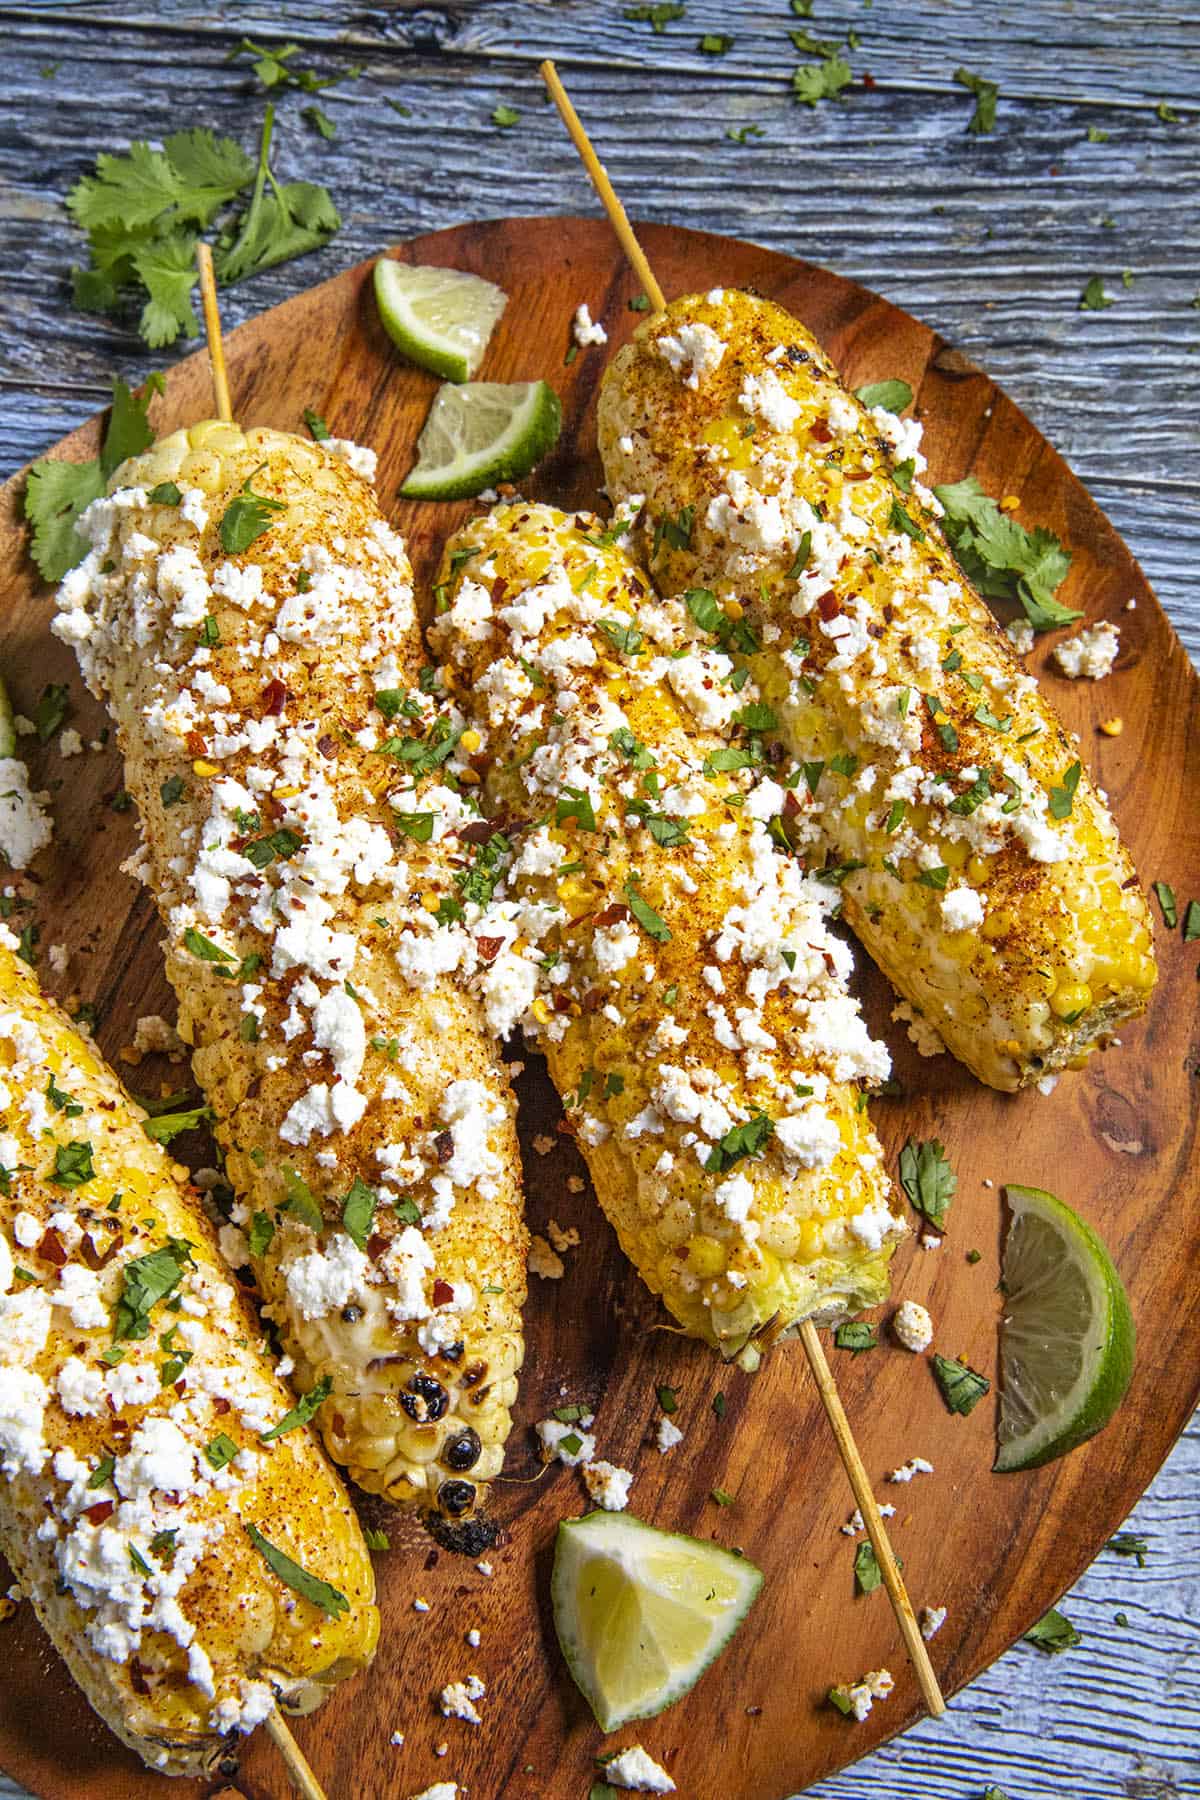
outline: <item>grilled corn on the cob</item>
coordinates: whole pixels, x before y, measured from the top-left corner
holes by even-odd
[[[766,823],[778,806],[757,747],[758,697],[723,652],[709,648],[681,603],[659,607],[633,561],[596,519],[518,503],[470,523],[448,543],[432,636],[474,725],[497,862],[507,864],[505,899],[493,903],[478,939],[482,990],[493,1023],[501,1032],[521,1018],[545,1052],[602,1203],[636,1269],[688,1331],[733,1354],[769,1326],[771,1338],[807,1316],[832,1320],[884,1297],[888,1257],[903,1228],[887,1207],[888,1187],[856,1078],[887,1075],[887,1052],[871,1041],[845,984],[849,955],[824,922],[833,896],[774,850]],[[742,746],[731,753],[719,727],[741,720]]]
[[[76,646],[88,684],[109,699],[145,833],[145,864],[166,928],[167,966],[238,1204],[226,1247],[235,1264],[249,1263],[305,1388],[328,1375],[334,1391],[319,1420],[329,1451],[364,1486],[465,1519],[500,1466],[520,1361],[525,1239],[510,1086],[459,968],[471,940],[455,918],[473,818],[460,719],[428,688],[404,545],[381,518],[370,483],[327,447],[281,433],[210,422],[177,433],[122,467],[80,525],[94,548],[62,586],[56,631]],[[412,827],[414,809],[438,806],[448,827],[433,838]]]
[[[1012,1090],[1076,1062],[1145,1004],[1155,979],[1149,911],[1106,804],[1037,684],[1019,670],[1003,632],[958,569],[937,522],[937,502],[917,478],[924,465],[910,427],[850,396],[812,335],[781,308],[732,290],[683,298],[643,325],[606,372],[600,407],[600,447],[613,500],[646,497],[643,524],[653,576],[666,595],[700,587],[743,608],[761,650],[749,662],[778,718],[782,740],[806,773],[787,829],[793,845],[842,867],[846,916],[882,969],[960,1059],[988,1084]]]
[[[276,1374],[252,1310],[231,1284],[199,1197],[143,1128],[139,1109],[13,954],[16,940],[0,927],[0,1487],[0,1550],[92,1705],[128,1746],[164,1772],[202,1774],[239,1730],[251,1730],[277,1702],[304,1712],[372,1658],[378,1627],[370,1557],[342,1485],[303,1425],[271,1438],[294,1401]]]

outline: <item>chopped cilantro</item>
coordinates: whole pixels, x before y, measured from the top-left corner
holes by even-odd
[[[1029,1642],[1048,1654],[1056,1654],[1077,1646],[1082,1642],[1081,1634],[1059,1610],[1052,1608],[1024,1634],[1024,1641]]]
[[[892,414],[900,414],[912,403],[913,391],[910,385],[901,379],[892,378],[863,386],[856,391],[856,396],[866,408],[880,408]]]
[[[276,515],[287,510],[286,503],[254,492],[251,483],[266,465],[264,461],[243,483],[223,514],[219,523],[218,532],[222,546],[229,555],[240,555],[271,528]]]
[[[332,1618],[337,1618],[349,1609],[349,1602],[346,1597],[328,1583],[310,1574],[267,1539],[255,1525],[247,1524],[246,1529],[250,1540],[268,1566],[279,1579]]]
[[[878,1346],[878,1335],[875,1327],[865,1320],[851,1320],[839,1325],[834,1334],[834,1342],[837,1347],[859,1355]]]
[[[324,1374],[306,1394],[302,1395],[295,1406],[285,1413],[278,1423],[267,1431],[260,1434],[260,1441],[266,1443],[277,1439],[312,1420],[332,1390],[332,1377]]]
[[[940,1232],[944,1231],[949,1207],[957,1186],[957,1179],[939,1139],[920,1141],[909,1139],[902,1148],[899,1160],[899,1170],[901,1186],[915,1210]]]
[[[369,1238],[377,1204],[377,1194],[356,1175],[343,1201],[342,1219],[343,1227],[360,1251],[364,1251]]]
[[[1077,760],[1071,764],[1063,774],[1061,784],[1050,788],[1049,793],[1049,810],[1053,818],[1060,821],[1065,819],[1071,815],[1075,796],[1081,775],[1081,763]]]
[[[775,1129],[773,1120],[766,1114],[758,1112],[747,1121],[731,1128],[712,1149],[704,1163],[705,1170],[710,1173],[723,1174],[745,1157],[759,1157]]]
[[[970,134],[979,135],[990,133],[995,125],[998,88],[996,84],[961,66],[954,74],[955,82],[967,89],[975,96],[976,104],[967,127]]]
[[[647,903],[638,890],[639,877],[631,873],[625,884],[623,891],[625,899],[635,920],[652,939],[659,942],[669,942],[672,935],[670,929],[660,915]]]
[[[990,1390],[990,1383],[987,1378],[960,1361],[943,1357],[935,1353],[932,1359],[934,1373],[948,1410],[965,1417]]]
[[[1165,923],[1170,930],[1174,930],[1178,922],[1177,902],[1173,889],[1166,881],[1156,880],[1153,884],[1153,890],[1158,900]]]
[[[1045,631],[1071,622],[1083,615],[1061,605],[1053,596],[1069,570],[1071,558],[1054,535],[1040,526],[1030,533],[1003,513],[972,475],[957,483],[940,486],[933,491],[945,509],[943,527],[961,567],[986,599],[1018,599],[1035,631]]]

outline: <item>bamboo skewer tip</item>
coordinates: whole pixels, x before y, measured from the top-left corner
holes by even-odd
[[[935,1718],[945,1714],[945,1702],[890,1542],[871,1485],[816,1328],[811,1320],[804,1320],[798,1331],[850,1485],[862,1516],[927,1710]],[[656,311],[665,310],[665,298],[607,174],[594,149],[551,60],[543,60],[538,71],[559,112],[608,217],[620,245]]]
[[[279,1710],[275,1707],[265,1721],[266,1728],[286,1766],[294,1787],[303,1800],[327,1800],[327,1797]]]
[[[217,417],[225,422],[232,422],[233,418],[225,359],[211,247],[201,240],[196,246],[196,258]]]

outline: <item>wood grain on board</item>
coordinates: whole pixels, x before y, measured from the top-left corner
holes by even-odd
[[[776,1800],[839,1768],[918,1716],[917,1696],[884,1594],[854,1598],[853,1542],[838,1532],[852,1504],[798,1346],[782,1345],[752,1379],[667,1331],[587,1194],[572,1195],[566,1180],[583,1169],[564,1137],[544,1156],[532,1140],[553,1129],[558,1107],[535,1058],[519,1081],[531,1226],[554,1217],[585,1235],[561,1283],[533,1282],[518,1423],[492,1511],[505,1529],[491,1579],[392,1520],[393,1550],[377,1560],[386,1624],[376,1665],[297,1730],[330,1795],[411,1793],[437,1779],[456,1779],[475,1800],[576,1800],[604,1743],[560,1664],[546,1601],[555,1524],[585,1506],[577,1476],[560,1468],[538,1480],[529,1426],[568,1397],[595,1408],[600,1454],[636,1471],[631,1507],[643,1518],[741,1547],[767,1571],[763,1597],[732,1648],[683,1703],[616,1741],[642,1740],[688,1792]],[[908,1135],[942,1135],[960,1178],[948,1237],[934,1255],[906,1244],[895,1257],[895,1292],[930,1304],[939,1348],[995,1375],[1002,1182],[1043,1184],[1085,1204],[1124,1272],[1142,1335],[1131,1397],[1106,1433],[1076,1456],[1031,1475],[992,1476],[992,1404],[963,1419],[946,1413],[927,1364],[894,1347],[834,1361],[868,1467],[899,1510],[892,1524],[914,1602],[949,1608],[933,1657],[947,1691],[969,1680],[1036,1618],[1086,1566],[1146,1486],[1195,1404],[1200,1305],[1193,1274],[1200,1236],[1195,1200],[1196,951],[1176,938],[1162,943],[1162,980],[1148,1016],[1123,1032],[1124,1043],[1044,1096],[993,1094],[951,1062],[895,1048],[904,1098],[876,1103],[873,1116],[891,1156]],[[1054,528],[1075,555],[1066,597],[1122,624],[1119,668],[1103,686],[1046,679],[1111,799],[1142,873],[1188,888],[1197,866],[1200,717],[1196,677],[1130,553],[1056,453],[985,375],[921,324],[860,287],[820,269],[729,239],[651,226],[642,238],[665,291],[747,284],[791,307],[824,341],[851,383],[900,374],[915,388],[935,480],[976,471],[988,490],[1021,496],[1021,520]],[[240,422],[297,427],[305,405],[379,451],[383,508],[408,537],[419,581],[469,504],[419,507],[393,501],[436,381],[400,363],[380,329],[365,264],[239,328],[227,341],[231,385]],[[594,402],[605,353],[592,349],[563,365],[573,307],[585,297],[617,346],[635,325],[634,284],[599,221],[519,219],[460,228],[408,243],[401,255],[478,271],[511,295],[483,374],[501,380],[548,374],[564,398],[564,436],[529,486],[535,496],[581,504],[595,496]],[[118,868],[135,845],[134,825],[108,805],[122,778],[111,750],[64,764],[53,745],[33,754],[34,777],[55,791],[57,839],[34,899],[43,941],[71,947],[73,985],[99,1007],[101,1047],[114,1056],[143,1012],[169,1010],[152,907]],[[24,1609],[4,1633],[6,1678],[0,1689],[0,1766],[50,1800],[108,1800],[167,1792],[95,1724]],[[78,681],[71,658],[48,634],[51,601],[23,554],[18,477],[0,496],[0,545],[8,573],[0,654],[18,709],[30,710],[45,680]],[[829,1684],[887,1664],[897,1676],[896,1694],[857,1727],[820,1703]],[[207,364],[198,356],[175,368],[154,414],[160,432],[208,411]],[[248,1744],[239,1785],[254,1800],[283,1800],[287,1781],[263,1734]],[[472,1671],[488,1683],[481,1730],[438,1715],[435,1693]],[[686,1441],[666,1457],[653,1448],[657,1383],[675,1387]],[[886,985],[868,968],[861,979],[870,1021],[893,1040]],[[888,1489],[884,1476],[915,1453],[934,1462],[936,1475]],[[103,729],[101,710],[84,698],[73,721],[87,739]],[[75,458],[95,449],[96,421],[58,447]],[[1099,718],[1122,715],[1120,738],[1097,737]]]

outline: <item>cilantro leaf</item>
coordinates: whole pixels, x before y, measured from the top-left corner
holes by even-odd
[[[166,212],[176,221],[207,225],[221,207],[237,196],[253,177],[253,166],[236,140],[215,137],[211,130],[196,128],[172,134],[158,152],[143,141],[134,141],[123,156],[99,154],[94,175],[83,177],[67,197],[66,205],[73,218],[88,231],[116,225],[127,231],[154,224]]]
[[[976,104],[967,128],[972,135],[990,134],[995,125],[998,88],[996,84],[961,66],[955,71],[954,81],[975,95]]]
[[[834,1334],[834,1340],[836,1347],[847,1350],[855,1354],[860,1354],[878,1346],[878,1338],[876,1328],[865,1320],[851,1320],[839,1325]]]
[[[632,22],[643,22],[650,23],[655,34],[664,35],[666,23],[683,17],[685,13],[685,4],[680,0],[659,0],[659,3],[628,6],[624,9],[623,18]]]
[[[935,1353],[932,1359],[934,1373],[947,1407],[951,1412],[966,1416],[990,1390],[990,1383],[987,1378],[960,1361],[943,1357]]]
[[[1030,1642],[1048,1654],[1056,1654],[1079,1645],[1082,1641],[1081,1634],[1057,1608],[1052,1608],[1024,1634],[1024,1641]]]
[[[246,1530],[251,1542],[273,1573],[289,1587],[334,1619],[349,1610],[349,1602],[341,1592],[328,1583],[310,1574],[267,1539],[254,1524],[246,1524]]]
[[[147,383],[137,395],[121,380],[114,380],[112,408],[99,459],[79,464],[53,460],[36,461],[30,468],[24,499],[24,514],[34,529],[31,553],[40,573],[46,582],[57,582],[86,555],[88,546],[75,530],[75,522],[91,502],[103,495],[109,475],[127,458],[142,451],[154,441],[154,433],[148,422],[148,406],[157,383]]]
[[[321,1377],[307,1393],[301,1396],[297,1404],[286,1413],[275,1426],[260,1434],[260,1441],[265,1443],[275,1440],[302,1425],[310,1423],[332,1390],[332,1377],[327,1374]]]
[[[1060,785],[1052,787],[1049,791],[1049,810],[1052,817],[1058,821],[1064,820],[1071,815],[1075,795],[1081,775],[1081,764],[1077,759],[1065,771]]]
[[[203,1122],[210,1122],[216,1117],[210,1106],[202,1104],[190,1109],[163,1114],[143,1121],[143,1130],[149,1139],[167,1145],[180,1133],[194,1129]]]
[[[1018,599],[1035,631],[1044,631],[1068,624],[1083,615],[1060,604],[1053,596],[1070,569],[1071,557],[1054,535],[1040,526],[1030,533],[1002,512],[972,475],[959,482],[938,487],[933,491],[945,510],[943,527],[960,566],[986,599]]]
[[[650,937],[659,942],[670,941],[672,934],[662,917],[647,903],[638,891],[636,884],[637,878],[631,875],[624,887],[624,897],[635,920]]]
[[[755,1114],[746,1122],[730,1129],[714,1147],[704,1163],[705,1171],[712,1173],[724,1173],[745,1157],[758,1157],[775,1131],[774,1121],[762,1112]]]
[[[793,98],[799,103],[815,107],[820,100],[835,97],[854,80],[849,64],[836,54],[819,63],[802,65],[793,72],[792,80]]]
[[[915,1210],[940,1232],[944,1230],[950,1204],[957,1187],[956,1177],[939,1140],[917,1141],[909,1139],[902,1148],[899,1160],[899,1170],[901,1186]]]
[[[1093,275],[1087,282],[1081,294],[1078,306],[1079,310],[1104,310],[1115,304],[1113,297],[1107,294],[1104,288],[1103,277],[1099,275]]]
[[[856,389],[856,396],[865,407],[872,408],[879,407],[893,414],[899,414],[912,403],[913,391],[908,383],[898,378],[891,378]]]
[[[377,1194],[356,1175],[343,1201],[342,1226],[361,1252],[365,1250],[370,1233],[377,1203]]]
[[[182,1240],[172,1239],[165,1246],[125,1264],[122,1269],[123,1287],[118,1303],[114,1325],[114,1341],[139,1340],[148,1336],[150,1314],[154,1306],[173,1292],[180,1282],[185,1264],[191,1260],[191,1246]]]
[[[145,342],[153,348],[171,345],[181,335],[188,339],[198,337],[200,328],[191,300],[192,290],[199,280],[195,259],[196,235],[179,230],[137,247],[131,258],[132,269],[149,295],[140,316],[139,331]]]
[[[287,511],[286,504],[271,497],[255,494],[251,483],[260,470],[256,470],[246,480],[223,514],[219,524],[219,534],[222,545],[229,555],[243,554],[258,538],[266,533],[274,522],[274,515]]]

